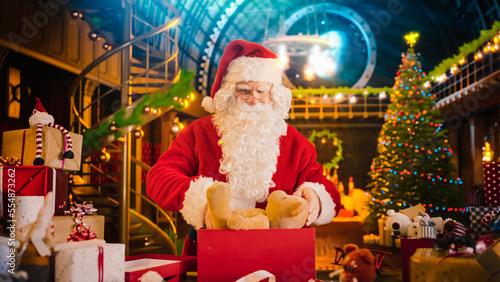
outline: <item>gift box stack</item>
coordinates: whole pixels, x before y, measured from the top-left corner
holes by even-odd
[[[104,235],[104,217],[95,215],[95,210],[88,204],[77,204],[68,211],[63,208],[68,203],[68,188],[69,176],[67,171],[80,171],[82,142],[83,136],[69,132],[61,126],[54,123],[53,117],[46,112],[38,98],[35,109],[29,120],[30,128],[3,132],[2,151],[0,158],[0,181],[2,188],[0,195],[0,217],[2,224],[1,230],[4,236],[17,240],[16,267],[27,272],[29,281],[50,281],[50,275],[57,281],[77,281],[84,277],[90,281],[124,281],[125,246],[121,244],[108,244],[102,239]],[[1,255],[7,257],[14,250],[8,241],[7,253]],[[49,274],[51,267],[55,272]],[[52,257],[52,267],[49,265]]]
[[[484,162],[483,165],[484,181],[484,185],[473,185],[467,194],[467,205],[469,209],[470,228],[477,234],[486,234],[492,232],[500,232],[500,218],[499,214],[500,208],[500,162]]]

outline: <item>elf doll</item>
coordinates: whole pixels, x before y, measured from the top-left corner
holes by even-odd
[[[64,137],[65,146],[65,150],[63,154],[63,158],[70,159],[74,159],[74,154],[72,148],[72,140],[70,135],[68,131],[63,127],[57,124],[54,124],[54,120],[53,116],[47,113],[44,108],[39,99],[40,98],[36,98],[36,104],[32,114],[29,119],[30,127],[36,130],[36,156],[33,165],[44,165],[44,160],[42,157],[42,150],[43,146],[42,141],[42,132],[43,126],[51,127],[59,130],[63,133]]]

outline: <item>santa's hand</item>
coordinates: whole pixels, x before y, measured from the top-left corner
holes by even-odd
[[[318,217],[320,212],[321,207],[319,198],[316,192],[310,188],[306,187],[303,187],[299,189],[292,195],[302,197],[309,203],[309,215],[306,222],[306,226],[310,226]]]
[[[210,212],[207,206],[205,208],[204,217],[204,221],[206,229],[213,229],[213,227]]]

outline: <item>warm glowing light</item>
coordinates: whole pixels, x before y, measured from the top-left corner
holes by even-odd
[[[481,54],[481,51],[479,51],[474,54],[474,59],[475,61],[479,61],[483,60],[484,56],[482,52]]]
[[[486,162],[490,162],[493,158],[493,151],[491,149],[489,142],[485,142],[485,146],[481,149],[483,149],[483,161]]]
[[[339,94],[335,94],[337,95],[335,96],[337,100],[338,100],[342,99],[342,95],[343,96],[341,92],[337,93]]]
[[[356,103],[356,98],[357,97],[353,96],[348,100],[352,103]]]
[[[305,65],[304,68],[304,78],[306,81],[310,81],[314,80],[315,76],[314,71],[309,65]]]
[[[450,68],[450,72],[453,76],[454,75],[458,72],[458,68],[456,64],[455,64]]]
[[[417,40],[419,36],[419,33],[415,32],[410,32],[410,33],[404,36],[405,40],[406,40],[409,47],[413,47],[416,43]]]
[[[465,57],[461,57],[459,61],[458,61],[460,65],[463,65],[467,63],[467,61]]]
[[[379,94],[379,98],[382,99],[386,98],[386,96],[387,96],[385,91],[384,91]]]

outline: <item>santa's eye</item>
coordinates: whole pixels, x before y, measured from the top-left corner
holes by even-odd
[[[354,272],[354,268],[349,268],[349,273],[353,273]]]

